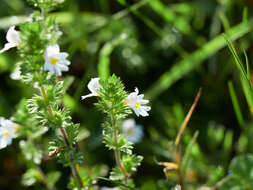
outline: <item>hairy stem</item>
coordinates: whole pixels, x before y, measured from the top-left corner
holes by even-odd
[[[51,117],[54,118],[54,116],[51,106],[50,107],[46,91],[44,87],[42,85],[41,87],[41,91],[45,102],[48,108],[48,111]],[[76,179],[78,182],[81,188],[82,186],[83,188],[83,184],[80,176],[78,172],[76,167],[72,165],[71,168],[72,174]],[[65,143],[69,149],[71,148],[67,135],[64,128],[62,127],[61,126],[60,130],[63,136]],[[71,152],[69,155],[69,159],[72,164],[73,161],[73,155]]]
[[[117,164],[121,170],[125,178],[129,177],[128,176],[124,168],[121,163],[120,152],[117,147],[114,151],[115,155],[115,159]],[[117,132],[115,129],[114,135],[115,141],[117,146],[118,142],[117,138],[118,134],[117,136]]]
[[[115,120],[112,112],[111,117],[111,124],[113,129],[114,127],[114,137],[116,146],[116,150],[115,148],[114,151],[116,163],[120,169],[126,179],[128,177],[127,173],[124,168],[121,162],[120,153],[120,151],[118,149],[118,130],[116,129]]]

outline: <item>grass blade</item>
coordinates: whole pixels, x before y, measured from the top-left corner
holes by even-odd
[[[188,145],[186,149],[186,151],[182,160],[181,167],[181,175],[183,175],[183,177],[185,173],[190,159],[191,151],[193,146],[196,141],[199,134],[199,131],[196,131],[193,136],[193,137]]]
[[[235,48],[232,43],[228,38],[228,36],[224,35],[225,38],[227,42],[227,44],[234,58],[236,64],[241,73],[241,74],[244,78],[244,79],[250,83],[249,79],[244,67],[242,62]]]
[[[223,33],[207,43],[201,48],[197,50],[185,58],[180,61],[180,62],[175,64],[170,70],[166,72],[156,81],[154,83],[149,89],[146,93],[149,99],[153,99],[155,98],[164,91],[166,90],[173,84],[180,79],[185,75],[199,66],[206,59],[222,48],[226,46],[226,41],[224,38]],[[249,32],[253,29],[253,19],[250,19],[249,21],[245,23],[241,23],[229,29],[226,33],[230,38],[231,42],[243,36]]]
[[[243,128],[245,127],[245,124],[242,114],[238,101],[233,85],[231,81],[229,81],[228,84],[229,91],[231,98],[233,106],[236,116],[237,119],[240,126]]]
[[[117,38],[111,41],[106,43],[103,47],[100,52],[99,58],[98,69],[98,74],[101,79],[105,79],[110,76],[110,56],[115,47],[125,40],[127,38],[127,34],[123,33],[125,34],[122,34]]]
[[[198,92],[196,97],[191,107],[184,120],[184,121],[181,126],[176,139],[175,144],[177,147],[180,142],[181,138],[181,137],[188,123],[195,108],[197,104],[201,94],[201,88]]]

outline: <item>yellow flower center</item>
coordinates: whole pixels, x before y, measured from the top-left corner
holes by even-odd
[[[16,128],[16,130],[17,132],[20,128],[18,125]]]
[[[102,95],[98,94],[96,95],[99,97]]]
[[[22,44],[22,42],[18,42],[18,43],[19,48]]]
[[[57,63],[58,62],[58,58],[53,57],[53,58],[50,59],[50,63],[53,65]]]
[[[7,131],[6,131],[2,134],[6,137],[10,136],[9,135],[9,132]]]
[[[127,105],[127,101],[123,101],[123,105]]]
[[[137,108],[140,108],[140,103],[138,102],[136,102],[134,106]]]
[[[127,135],[132,135],[133,133],[133,129],[129,129],[127,132]]]

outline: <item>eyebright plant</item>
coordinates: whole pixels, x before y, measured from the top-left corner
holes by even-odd
[[[63,1],[41,0],[31,0],[28,2],[41,10],[36,11],[32,14],[29,22],[19,25],[19,30],[15,30],[14,26],[10,27],[6,35],[7,43],[1,51],[1,53],[13,47],[17,47],[20,58],[20,62],[18,66],[20,69],[21,80],[33,88],[35,93],[31,99],[21,101],[21,103],[13,117],[14,122],[21,126],[19,131],[21,137],[20,146],[26,159],[29,163],[27,172],[23,177],[22,183],[25,185],[33,185],[36,178],[45,180],[43,176],[43,172],[39,167],[42,157],[42,148],[37,140],[45,133],[49,130],[56,132],[49,143],[49,157],[57,157],[59,162],[66,166],[70,167],[72,174],[72,178],[69,187],[74,188],[81,189],[85,186],[89,186],[91,180],[84,181],[79,174],[78,166],[83,163],[83,156],[78,148],[78,144],[76,140],[79,125],[72,122],[68,109],[62,107],[62,99],[64,83],[57,77],[61,75],[63,71],[67,71],[70,63],[67,59],[68,54],[60,51],[57,41],[62,33],[57,25],[49,15],[49,12],[60,6]],[[9,144],[15,135],[10,126],[6,125],[1,128],[1,138],[2,148]],[[56,135],[59,130],[61,135]],[[54,189],[51,185],[48,189]]]
[[[131,114],[131,108],[133,109],[137,116],[148,116],[148,112],[151,108],[148,106],[142,106],[143,104],[147,104],[149,100],[144,100],[144,94],[138,95],[138,89],[136,88],[135,92],[130,93],[130,94],[125,91],[124,85],[118,77],[113,75],[105,80],[101,80],[98,78],[90,79],[92,80],[88,83],[88,87],[91,92],[91,94],[82,97],[82,99],[93,96],[98,96],[98,102],[94,105],[105,115],[105,119],[103,125],[103,137],[105,146],[114,151],[115,158],[116,162],[116,166],[111,171],[109,179],[113,181],[117,181],[124,185],[124,186],[133,188],[135,186],[132,180],[131,181],[131,176],[135,173],[143,158],[144,157],[135,155],[132,151],[133,147],[133,143],[127,140],[122,132],[121,123],[125,118]]]
[[[22,184],[28,186],[41,182],[49,189],[55,189],[54,185],[60,176],[59,172],[55,171],[45,174],[39,166],[43,157],[43,148],[40,142],[44,134],[49,131],[53,133],[48,147],[49,151],[47,159],[55,157],[62,165],[70,168],[72,175],[68,188],[73,189],[88,189],[93,186],[94,182],[97,178],[79,167],[83,162],[84,158],[77,141],[77,137],[79,130],[79,124],[73,123],[68,109],[62,106],[62,97],[64,93],[64,84],[60,77],[62,73],[69,70],[70,61],[67,59],[68,53],[64,52],[60,52],[60,48],[57,42],[62,33],[54,20],[49,13],[61,5],[65,1],[59,0],[27,0],[30,4],[39,9],[32,14],[27,22],[19,25],[17,31],[15,26],[10,27],[6,36],[7,42],[0,52],[1,54],[11,48],[17,47],[17,49],[20,59],[12,76],[13,79],[20,80],[33,88],[34,93],[30,99],[22,99],[17,107],[17,112],[13,115],[12,120],[8,120],[1,118],[0,129],[0,149],[12,143],[12,139],[17,137],[17,133],[22,140],[18,143],[27,162],[27,172],[23,175]],[[148,112],[151,108],[147,106],[148,100],[144,100],[144,94],[139,95],[139,92],[137,88],[130,94],[126,91],[120,79],[114,75],[102,81],[98,78],[94,78],[89,82],[88,87],[91,93],[80,98],[84,99],[92,96],[98,96],[98,101],[95,106],[104,113],[105,117],[103,125],[103,131],[104,143],[109,149],[114,151],[116,163],[110,174],[109,180],[118,182],[116,183],[125,188],[131,188],[135,186],[131,177],[137,169],[143,158],[132,153],[133,149],[133,144],[125,138],[121,128],[121,122],[131,113],[133,109],[137,116],[148,116]],[[46,182],[50,179],[50,183]]]

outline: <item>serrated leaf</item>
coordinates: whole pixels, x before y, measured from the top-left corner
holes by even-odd
[[[124,179],[124,176],[119,167],[115,167],[115,169],[114,167],[110,173],[110,178],[109,176],[110,180],[116,181],[119,181]]]
[[[122,164],[125,169],[127,173],[133,173],[137,171],[137,168],[140,164],[143,159],[143,157],[142,156],[130,155],[124,155],[122,159]]]

